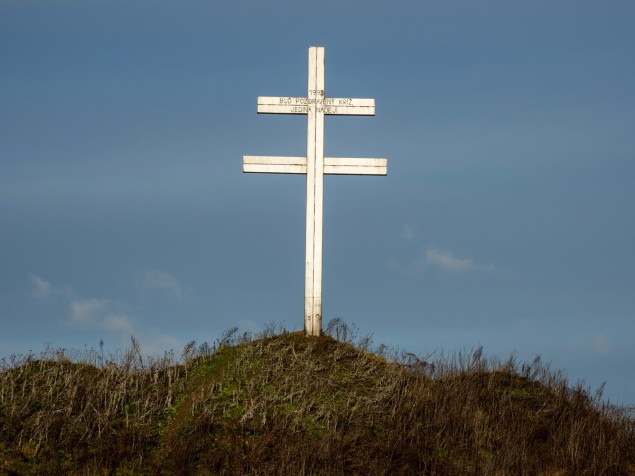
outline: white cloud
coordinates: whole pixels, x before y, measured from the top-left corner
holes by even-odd
[[[101,324],[104,329],[110,332],[116,333],[120,334],[124,336],[131,336],[134,334],[133,327],[128,316],[124,314],[110,314],[105,316]]]
[[[32,288],[31,295],[38,299],[45,299],[52,295],[53,287],[50,283],[36,275],[32,275],[31,278]]]
[[[86,298],[79,296],[71,287],[55,285],[36,275],[31,275],[29,292],[32,297],[39,299],[46,299],[55,298],[67,311],[70,324],[78,328],[94,330],[112,336],[116,336],[121,339],[122,344],[128,343],[131,336],[136,336],[144,329],[139,329],[132,317],[125,312],[126,304],[116,300],[97,298]],[[184,346],[176,337],[163,333],[159,329],[149,330],[145,329],[145,335],[139,340],[143,354],[159,355],[171,349],[178,351]],[[145,274],[144,286],[167,293],[179,298],[183,296],[181,287],[177,280],[169,273],[158,271],[150,271]]]
[[[141,344],[142,353],[148,355],[160,355],[171,350],[175,352],[178,358],[179,352],[183,349],[183,345],[180,340],[171,335],[162,333],[155,329],[154,335],[150,335]]]
[[[73,322],[82,326],[106,331],[110,333],[118,334],[124,337],[128,337],[134,334],[134,329],[129,316],[113,309],[113,304],[107,300],[90,298],[86,299],[75,298],[70,300],[69,304],[71,316]]]
[[[406,241],[410,241],[411,242],[415,240],[416,236],[415,231],[412,225],[408,224],[407,223],[404,227],[403,232],[403,236]]]
[[[428,247],[425,252],[425,256],[426,262],[443,270],[455,273],[463,273],[471,269],[475,266],[473,261],[468,259],[460,259],[456,257],[451,253],[446,251],[442,251],[433,247]]]
[[[613,344],[607,336],[603,334],[597,334],[591,337],[583,338],[579,338],[577,341],[577,348],[584,351],[589,351],[595,354],[601,355],[605,355],[610,353],[613,349]]]
[[[168,272],[156,270],[149,270],[151,271],[146,271],[143,282],[143,288],[145,289],[162,291],[163,292],[179,299],[183,297],[182,287],[176,278]]]
[[[474,260],[466,258],[460,258],[449,251],[443,250],[433,246],[428,246],[422,249],[419,249],[411,259],[405,262],[392,257],[386,258],[386,267],[392,271],[413,277],[429,274],[434,268],[450,274],[459,275],[463,275],[469,272],[481,275],[488,275],[490,278],[507,281],[517,281],[520,277],[517,273],[511,270],[492,263],[488,264],[481,264]],[[404,239],[407,239],[409,231],[404,231]]]
[[[130,335],[132,332],[132,326],[128,316],[116,310],[117,307],[112,302],[105,299],[89,298],[87,299],[78,297],[72,289],[67,287],[58,287],[43,279],[36,275],[32,275],[31,280],[32,286],[31,295],[36,298],[41,299],[47,299],[51,297],[61,298],[68,306],[71,321],[75,324],[85,327],[104,330],[110,332]]]
[[[106,306],[106,300],[90,299],[72,299],[69,304],[71,311],[71,318],[74,322],[82,324],[95,324],[98,320],[100,314],[102,314]]]
[[[609,339],[604,335],[596,335],[593,339],[591,343],[592,349],[598,354],[608,354],[612,350],[613,346]]]
[[[55,298],[70,299],[74,296],[73,290],[70,287],[53,285],[53,284],[37,275],[31,275],[30,278],[31,284],[31,288],[29,292],[30,296],[37,299],[44,300]]]

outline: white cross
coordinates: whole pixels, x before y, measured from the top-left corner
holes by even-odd
[[[336,98],[326,98],[324,90],[324,70],[325,58],[324,47],[309,47],[308,72],[308,97],[258,97],[257,113],[299,114],[308,115],[307,140],[307,156],[303,157],[243,156],[243,173],[266,173],[307,174],[306,251],[304,330],[308,336],[319,336],[321,332],[322,304],[322,264],[323,174],[368,175],[387,175],[387,158],[338,158],[324,157],[324,115],[375,115],[374,99]]]

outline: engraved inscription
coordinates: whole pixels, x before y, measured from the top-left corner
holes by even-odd
[[[328,98],[320,96],[314,97],[258,97],[258,113],[308,114],[314,112],[329,115],[374,115],[374,100],[355,98]]]
[[[285,97],[279,97],[279,105],[309,105],[314,104],[328,106],[356,106],[352,98],[325,98]]]

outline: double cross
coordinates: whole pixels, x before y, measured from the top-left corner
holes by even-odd
[[[304,325],[305,333],[310,336],[319,336],[321,332],[322,304],[322,258],[323,216],[323,174],[354,175],[387,175],[387,158],[344,158],[324,157],[324,115],[375,115],[374,99],[339,98],[325,98],[324,75],[325,56],[324,47],[309,47],[308,64],[308,97],[258,97],[257,112],[265,114],[299,114],[308,116],[307,135],[307,153],[305,157],[243,156],[243,173],[265,173],[306,174],[307,179],[306,220],[306,255]]]

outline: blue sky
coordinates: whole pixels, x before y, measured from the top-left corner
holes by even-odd
[[[308,45],[326,46],[326,97],[376,98],[376,117],[326,117],[325,154],[333,157],[389,157],[388,177],[326,177],[324,228],[324,321],[339,316],[382,343],[425,355],[483,346],[488,355],[532,360],[537,353],[575,382],[581,378],[594,388],[606,381],[605,396],[615,403],[635,405],[635,61],[635,4],[630,1],[325,1],[319,4],[297,1],[57,1],[3,0],[0,11],[0,354],[98,345],[100,338],[113,351],[126,345],[133,334],[147,352],[178,351],[188,340],[212,341],[232,325],[255,331],[274,321],[296,331],[303,327],[305,184],[303,176],[242,175],[242,155],[305,155],[306,117],[256,114],[256,96],[306,96]]]

